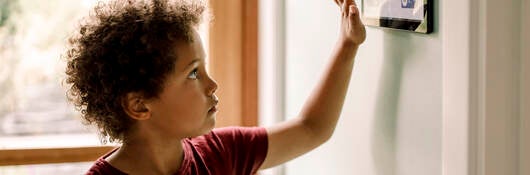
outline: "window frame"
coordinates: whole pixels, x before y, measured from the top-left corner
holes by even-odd
[[[210,5],[215,17],[211,24],[209,38],[210,71],[213,77],[219,83],[219,87],[217,94],[221,100],[217,125],[218,127],[234,125],[243,126],[256,126],[258,123],[258,22],[258,0],[211,0]]]

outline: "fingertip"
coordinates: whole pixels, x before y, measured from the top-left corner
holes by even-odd
[[[352,5],[358,6],[357,5],[357,4],[355,0],[352,0]]]
[[[347,4],[346,0],[344,0],[342,3],[342,4],[341,8],[343,12],[347,15],[349,12],[349,8]]]
[[[349,8],[349,12],[354,15],[357,14],[358,14],[358,12],[354,5],[350,5]]]

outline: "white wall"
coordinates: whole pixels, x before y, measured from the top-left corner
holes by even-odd
[[[306,174],[316,175],[323,174],[413,175],[426,174],[462,175],[514,174],[525,175],[530,173],[529,163],[530,103],[530,33],[530,16],[528,0],[499,1],[495,0],[446,0],[439,2],[435,0],[435,33],[428,35],[385,30],[377,28],[368,28],[368,39],[360,49],[345,106],[338,126],[332,139],[320,148],[288,163],[282,171],[289,175]],[[328,59],[338,32],[338,10],[331,1],[313,0],[288,0],[281,6],[280,21],[274,25],[286,27],[272,36],[276,42],[261,45],[279,50],[275,64],[282,64],[279,69],[285,76],[276,77],[274,87],[286,95],[281,103],[268,102],[261,105],[276,105],[276,113],[282,118],[295,118],[303,103],[316,83]],[[261,38],[271,38],[270,34]],[[279,67],[273,65],[271,70]]]
[[[341,118],[334,135],[330,141],[319,148],[287,164],[285,173],[289,175],[307,174],[312,175],[350,175],[354,174],[373,175],[434,175],[441,174],[441,95],[442,91],[441,38],[438,32],[428,35],[405,32],[384,30],[370,27],[367,31],[368,40],[361,47],[357,56],[355,68],[346,101]],[[286,5],[286,107],[286,118],[296,117],[303,103],[316,83],[327,62],[337,36],[339,24],[339,10],[331,0],[287,0]]]

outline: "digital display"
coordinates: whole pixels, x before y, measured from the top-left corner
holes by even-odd
[[[363,0],[362,6],[363,18],[367,25],[413,31],[423,33],[430,33],[432,30],[432,5],[431,0]]]

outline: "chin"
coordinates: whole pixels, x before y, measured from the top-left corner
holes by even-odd
[[[204,126],[199,135],[203,135],[207,134],[213,130],[215,126],[215,118],[212,118],[212,119],[206,122]]]
[[[206,128],[206,132],[208,132],[212,131],[215,126],[216,122],[215,118],[212,118],[211,122],[210,122],[206,125],[208,125]]]

